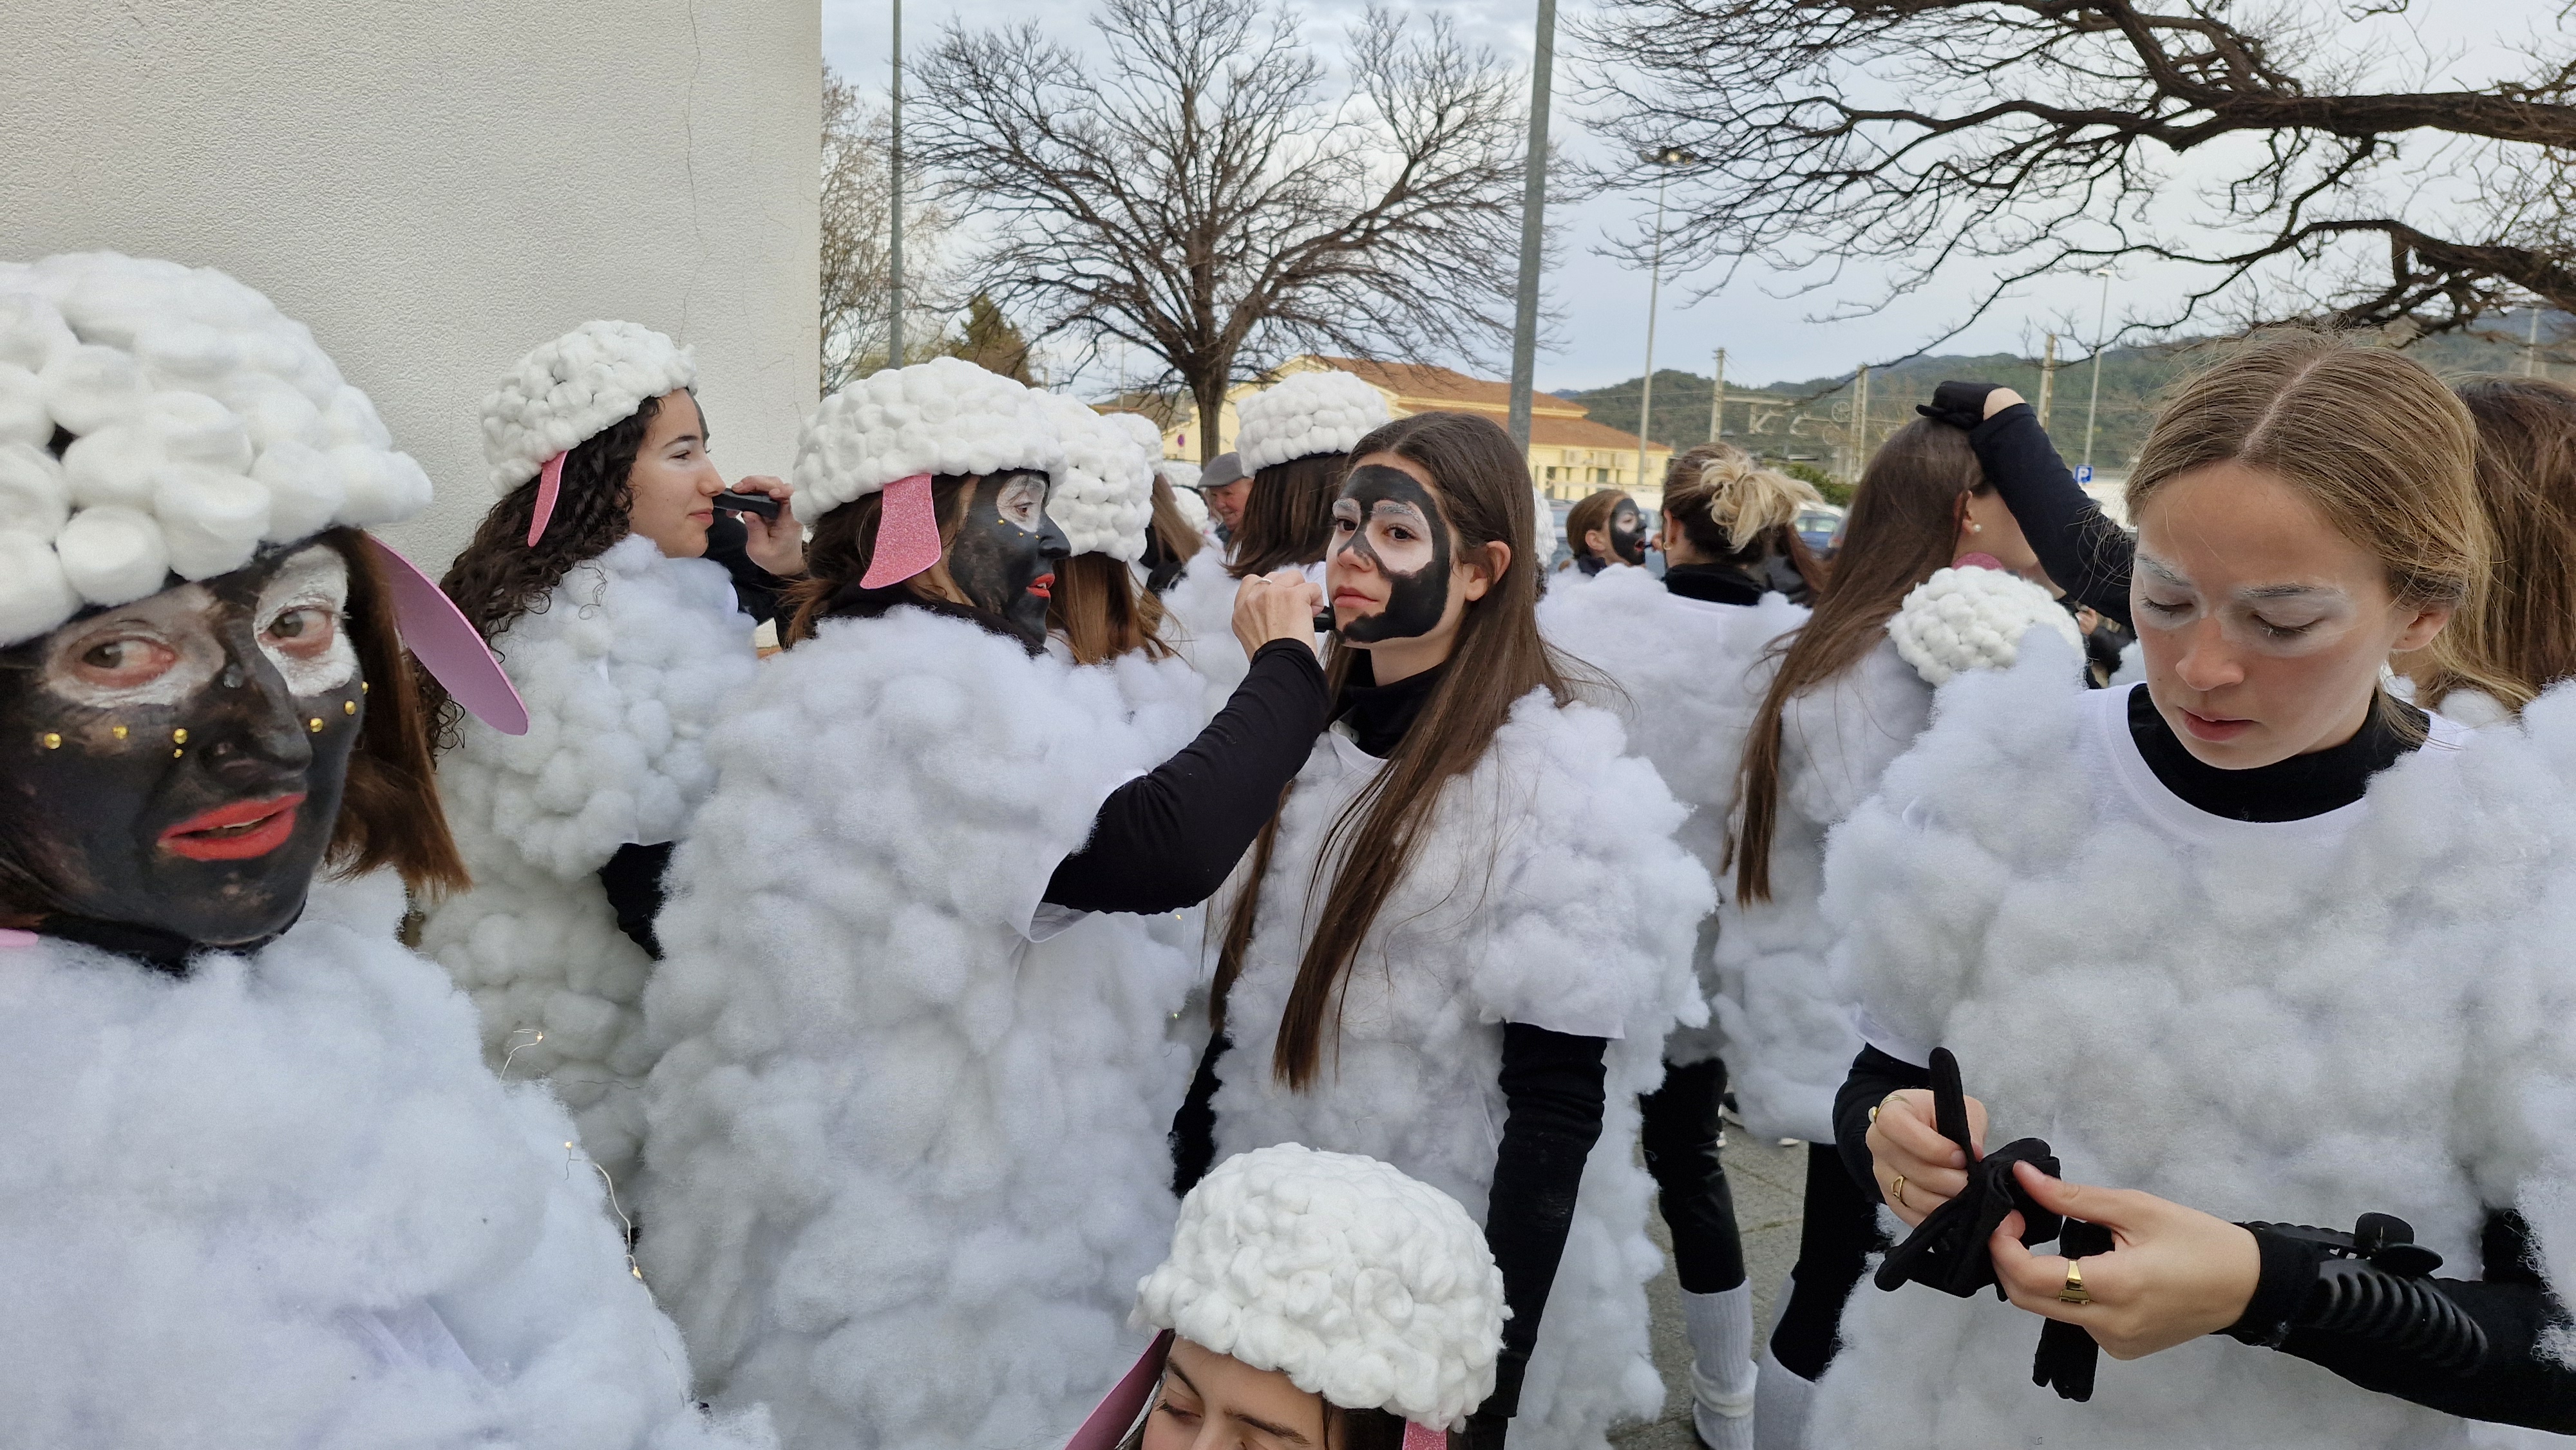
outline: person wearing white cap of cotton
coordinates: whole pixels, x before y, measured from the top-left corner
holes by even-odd
[[[1390,417],[1384,394],[1355,376],[1335,369],[1296,374],[1241,401],[1235,457],[1251,482],[1226,556],[1210,551],[1192,564],[1164,599],[1174,619],[1171,636],[1185,658],[1208,679],[1210,709],[1224,701],[1242,676],[1242,659],[1224,647],[1236,581],[1293,568],[1322,589],[1334,500],[1354,444]]]
[[[425,507],[430,483],[304,328],[229,276],[98,252],[0,266],[0,982],[0,1424],[12,1445],[515,1446],[626,1450],[765,1441],[717,1434],[685,1400],[685,1350],[631,1267],[568,1117],[542,1092],[506,1090],[483,1065],[468,1012],[440,971],[396,940],[406,886],[428,895],[464,881],[433,789],[409,659],[441,672],[448,693],[503,729],[526,719],[480,639],[423,575],[364,532]]]
[[[954,358],[874,374],[827,399],[807,425],[792,476],[798,510],[816,521],[779,654],[711,739],[726,768],[675,857],[660,932],[667,953],[644,995],[648,1031],[665,1049],[648,1082],[640,1255],[690,1336],[715,1404],[769,1403],[791,1441],[973,1450],[1060,1437],[1137,1345],[1121,1328],[1128,1293],[1171,1220],[1166,1127],[1191,1067],[1165,1035],[1193,982],[1192,959],[1148,929],[1218,890],[1324,729],[1329,704],[1311,640],[1317,592],[1294,572],[1241,581],[1233,631],[1249,668],[1223,711],[1138,707],[1137,679],[1160,668],[1132,650],[1100,666],[1078,666],[1046,649],[1048,610],[1069,547],[1056,493],[1073,479],[1056,417],[1031,389]]]
[[[1051,638],[1066,646],[1077,663],[1094,664],[1139,651],[1149,660],[1174,657],[1160,630],[1166,614],[1162,602],[1139,582],[1133,566],[1146,556],[1154,511],[1155,460],[1161,436],[1138,415],[1104,415],[1067,394],[1042,393],[1065,454],[1065,470],[1048,493],[1048,513],[1065,532],[1069,555],[1060,562],[1048,607]]]
[[[752,617],[770,590],[745,586],[706,555],[725,483],[709,456],[692,355],[667,336],[634,323],[591,320],[522,357],[481,407],[485,454],[498,500],[446,576],[446,590],[504,659],[536,722],[525,737],[503,737],[433,697],[429,727],[444,749],[437,780],[476,887],[429,910],[419,939],[477,1002],[488,1061],[517,1079],[546,1079],[575,1114],[585,1149],[625,1187],[638,1160],[641,1081],[652,1060],[637,1004],[659,946],[651,931],[671,846],[714,783],[715,763],[704,754],[705,732],[749,685],[756,666]],[[801,569],[801,532],[789,508],[748,521],[754,549],[780,571]],[[781,480],[745,478],[742,489],[784,496]],[[735,561],[748,574],[778,585],[762,568]]]
[[[1506,1317],[1503,1280],[1479,1227],[1456,1200],[1372,1157],[1309,1150],[1292,1142],[1253,1150],[1219,1164],[1184,1199],[1168,1259],[1141,1282],[1135,1319],[1163,1332],[1068,1445],[1069,1450],[1438,1450],[1492,1390]]]

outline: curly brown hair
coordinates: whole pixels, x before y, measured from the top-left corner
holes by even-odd
[[[533,477],[494,504],[441,581],[441,588],[488,643],[524,614],[543,611],[551,594],[573,567],[605,552],[631,532],[630,474],[661,401],[647,397],[634,413],[573,448],[565,457],[557,505],[545,534],[533,547],[525,542],[535,511],[538,481]],[[419,696],[434,750],[442,752],[462,741],[464,711],[424,672]]]

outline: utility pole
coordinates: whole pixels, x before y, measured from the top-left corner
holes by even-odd
[[[2094,461],[2093,454],[2101,375],[2102,357],[2107,345],[2107,305],[2108,287],[2115,274],[2109,266],[2094,270],[2094,274],[2102,279],[2101,299],[2097,317],[2097,340],[2094,351],[2091,387],[2091,399],[2088,408],[2084,455],[2084,464],[2089,474]]]
[[[1715,349],[1712,406],[1709,441],[1714,443],[1721,440],[1725,397],[1726,348]]]
[[[1659,303],[1660,259],[1666,191],[1670,167],[1694,163],[1700,158],[1682,147],[1668,145],[1643,157],[1659,167],[1656,217],[1650,268],[1650,294],[1644,372],[1642,383],[1635,488],[1646,487],[1655,333]]]
[[[2046,335],[2046,344],[2042,364],[2040,390],[2036,405],[2037,419],[2044,432],[2048,426],[2051,412],[2057,367],[2057,350],[2058,334],[2051,332]]]
[[[903,236],[904,177],[903,173],[901,0],[892,0],[891,126],[890,167],[890,298],[889,367],[901,368],[905,363],[903,316],[904,307]]]
[[[1508,430],[1514,445],[1527,461],[1531,440],[1535,345],[1543,243],[1555,0],[1538,0],[1525,165],[1524,201],[1509,395]]]
[[[2536,351],[2541,309],[2536,305],[2530,309],[2531,313],[2523,370],[2526,377],[2538,376],[2538,367]]]
[[[1856,371],[1854,387],[1853,414],[1854,463],[1852,475],[1855,482],[1866,469],[1869,458],[1867,433],[1870,402],[1870,367],[1864,363]]]

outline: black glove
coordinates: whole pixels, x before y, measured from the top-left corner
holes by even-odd
[[[1878,1288],[1891,1292],[1909,1280],[1964,1298],[1998,1283],[1986,1243],[2005,1217],[2018,1209],[2025,1218],[2024,1243],[2047,1243],[2058,1236],[2063,1219],[2031,1200],[2014,1175],[2013,1165],[2026,1160],[2053,1178],[2060,1168],[2045,1140],[2024,1138],[1977,1159],[1968,1126],[1957,1060],[1946,1048],[1935,1048],[1930,1065],[1937,1128],[1970,1158],[1966,1189],[1930,1214],[1903,1243],[1889,1251],[1874,1277]]]
[[[1972,430],[1984,420],[1988,396],[2002,387],[1998,384],[1966,381],[1944,381],[1938,385],[1931,404],[1917,406],[1916,411],[1922,416],[1966,430]]]

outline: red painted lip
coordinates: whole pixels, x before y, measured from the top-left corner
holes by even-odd
[[[2197,738],[2215,743],[2232,740],[2251,728],[2255,722],[2245,719],[2214,719],[2183,709],[2178,712],[2183,716],[2185,727]]]
[[[292,836],[305,795],[298,793],[265,800],[245,801],[213,809],[166,829],[160,837],[160,844],[173,853],[192,860],[221,861],[250,859],[275,851]]]
[[[1049,573],[1033,579],[1027,588],[1027,592],[1040,598],[1051,599],[1053,587],[1056,581],[1056,575]]]

